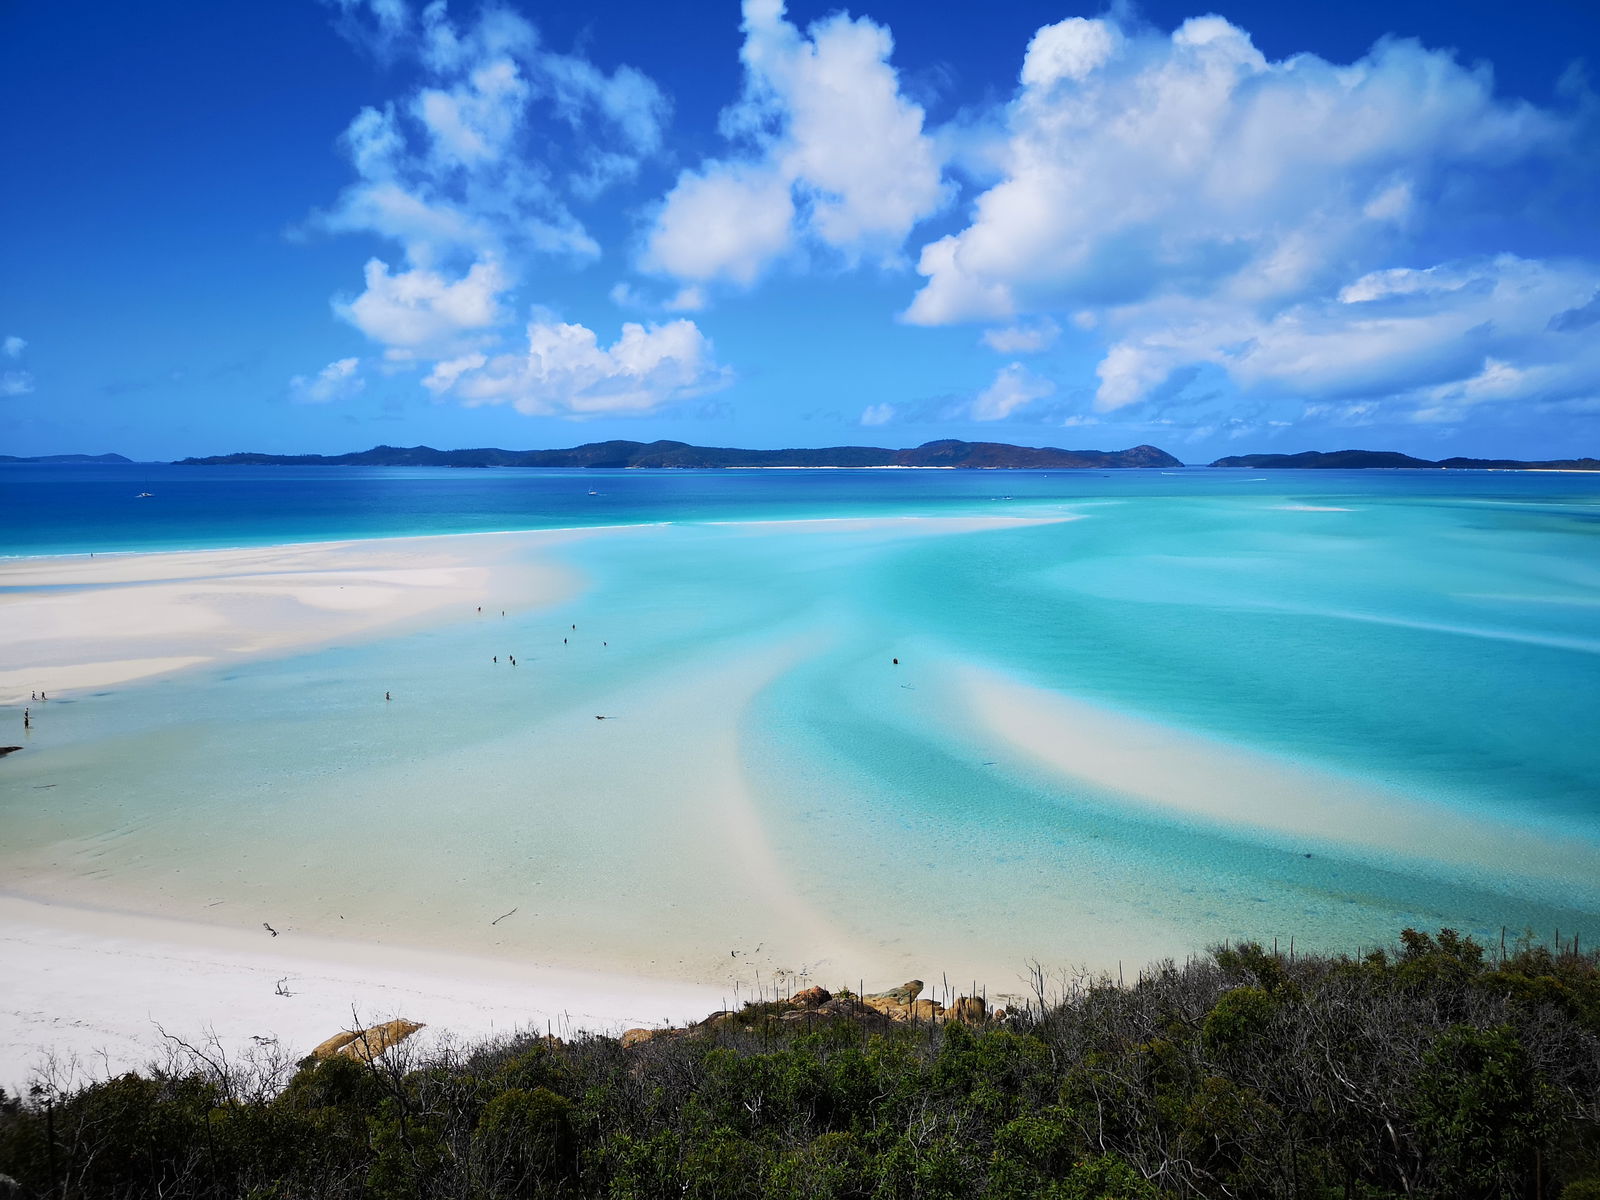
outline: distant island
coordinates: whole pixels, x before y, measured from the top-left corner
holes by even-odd
[[[174,465],[367,466],[701,469],[734,468],[853,468],[898,467],[984,469],[1088,469],[1173,468],[1185,465],[1162,449],[1146,444],[1119,451],[1077,450],[943,439],[904,449],[858,446],[764,450],[698,446],[671,440],[648,442],[613,440],[560,449],[518,451],[495,448],[440,450],[428,446],[400,447],[380,445],[368,450],[337,455],[284,455],[249,452],[181,459]],[[1330,452],[1262,453],[1223,457],[1207,465],[1214,468],[1277,469],[1418,469],[1600,471],[1600,459],[1591,457],[1551,460],[1530,460],[1453,457],[1435,461],[1392,451],[1350,449]],[[26,457],[0,454],[0,464],[130,464],[134,461],[118,454],[58,454]]]
[[[645,443],[615,439],[563,449],[516,451],[488,448],[443,451],[424,446],[407,448],[382,445],[370,450],[333,456],[244,453],[181,459],[177,465],[405,466],[589,468],[809,468],[930,467],[982,469],[1070,469],[1180,467],[1182,462],[1154,446],[1143,445],[1120,451],[1070,450],[1021,446],[999,443],[940,440],[901,450],[862,446],[768,450],[704,447],[666,440]]]
[[[1588,457],[1574,459],[1535,461],[1454,457],[1436,461],[1422,459],[1391,451],[1343,450],[1334,452],[1309,451],[1296,454],[1253,454],[1225,457],[1210,463],[1210,467],[1264,469],[1373,469],[1384,468],[1502,470],[1537,470],[1600,471],[1600,460]]]
[[[129,464],[133,461],[119,454],[102,454],[98,455],[76,454],[59,454],[39,456],[22,456],[0,455],[0,463],[35,464],[91,463],[96,464]]]

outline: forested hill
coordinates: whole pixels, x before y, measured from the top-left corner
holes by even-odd
[[[906,449],[854,446],[760,450],[695,446],[675,441],[641,442],[614,440],[561,449],[514,451],[493,448],[438,450],[425,446],[410,447],[377,446],[370,450],[334,456],[243,453],[182,459],[178,465],[271,465],[622,468],[850,467],[914,467],[1064,469],[1175,467],[1183,464],[1157,447],[1143,445],[1120,451],[1066,450],[1049,447],[1026,447],[1000,443],[941,440]]]
[[[37,456],[22,456],[0,455],[0,463],[34,464],[127,464],[133,461],[119,454],[110,453],[95,455],[77,453]]]
[[[1563,470],[1600,471],[1600,460],[1589,457],[1571,459],[1536,461],[1455,457],[1435,461],[1417,458],[1393,451],[1343,450],[1332,452],[1309,451],[1296,454],[1253,454],[1225,457],[1211,463],[1211,467],[1263,469],[1361,469],[1382,468],[1508,470]]]

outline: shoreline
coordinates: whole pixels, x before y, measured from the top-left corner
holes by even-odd
[[[168,1044],[161,1030],[195,1044],[211,1039],[235,1058],[274,1039],[294,1058],[353,1021],[370,1022],[401,1016],[428,1024],[427,1038],[463,1041],[527,1028],[566,1037],[576,1032],[615,1033],[624,1028],[700,1019],[735,999],[725,989],[638,974],[628,975],[301,934],[272,935],[173,919],[54,903],[0,892],[0,941],[8,966],[0,991],[0,1087],[13,1092],[50,1061],[97,1076],[138,1069],[161,1057]]]

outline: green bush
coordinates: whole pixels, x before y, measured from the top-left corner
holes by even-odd
[[[336,1058],[297,1071],[274,1098],[261,1098],[200,1062],[192,1074],[126,1075],[66,1091],[0,1098],[0,1170],[39,1200],[301,1200],[496,1200],[501,1197],[762,1200],[1210,1200],[1391,1200],[1402,1195],[1470,1200],[1534,1195],[1600,1198],[1600,955],[1525,943],[1494,957],[1474,940],[1444,929],[1362,957],[1279,955],[1247,941],[1181,967],[1166,963],[1126,987],[1104,980],[1001,1026],[790,1025],[772,1007],[625,1051],[611,1038],[560,1045],[524,1037],[401,1067]]]

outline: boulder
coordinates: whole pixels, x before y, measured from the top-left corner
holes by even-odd
[[[626,1049],[646,1043],[667,1031],[654,1029],[634,1028],[623,1032],[620,1039],[621,1048]]]
[[[903,1006],[909,1006],[922,992],[924,985],[923,981],[913,979],[895,988],[879,993],[867,994],[862,998],[871,1005],[874,1001],[890,1002]]]
[[[949,1013],[951,1019],[972,1023],[982,1022],[988,1018],[986,1002],[982,997],[964,996],[956,1000]]]
[[[305,1061],[319,1061],[339,1055],[370,1063],[391,1047],[400,1043],[426,1025],[403,1019],[397,1019],[365,1029],[341,1032],[327,1039],[312,1050]]]
[[[389,1049],[405,1040],[426,1025],[403,1019],[396,1019],[357,1032],[354,1037],[334,1052],[364,1062],[372,1062]]]
[[[794,994],[790,999],[790,1003],[806,1009],[815,1009],[826,1003],[833,998],[831,993],[819,986],[813,986]]]
[[[309,1054],[308,1059],[319,1061],[331,1057],[357,1038],[360,1034],[353,1032],[343,1031],[327,1039],[314,1048]]]

